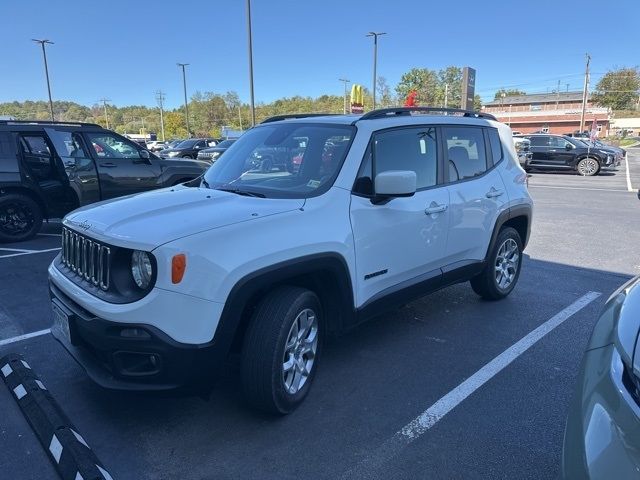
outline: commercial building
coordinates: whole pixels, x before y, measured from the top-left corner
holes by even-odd
[[[483,111],[493,114],[498,120],[511,126],[512,130],[527,133],[541,132],[561,134],[579,132],[582,109],[582,91],[573,91],[569,92],[557,92],[545,94],[531,94],[503,97],[483,105]],[[587,100],[584,130],[589,130],[595,118],[600,136],[608,136],[610,132],[611,111],[607,108],[597,107]]]
[[[640,111],[638,117],[618,118],[612,119],[611,124],[611,134],[614,135],[640,136]]]

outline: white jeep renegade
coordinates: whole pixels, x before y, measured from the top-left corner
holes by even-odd
[[[519,165],[510,129],[489,115],[471,112],[414,107],[376,110],[362,116],[300,115],[273,117],[248,131],[196,182],[92,205],[68,214],[63,223],[62,250],[49,269],[55,335],[95,382],[110,389],[161,390],[208,383],[232,353],[240,355],[242,382],[248,401],[262,410],[286,414],[300,404],[308,392],[317,369],[325,334],[341,331],[378,314],[448,285],[470,280],[473,290],[485,299],[496,300],[507,296],[517,283],[532,219],[532,201],[526,189],[526,174]]]

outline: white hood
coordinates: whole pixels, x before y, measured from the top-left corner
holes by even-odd
[[[64,224],[77,231],[86,235],[113,245],[149,251],[165,243],[200,232],[225,226],[298,209],[304,205],[304,199],[273,199],[249,197],[211,189],[177,186],[93,204],[76,210],[65,217]]]

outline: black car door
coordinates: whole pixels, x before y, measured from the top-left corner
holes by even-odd
[[[549,141],[549,136],[543,135],[534,135],[536,136],[527,137],[531,141],[530,146],[532,154],[532,158],[531,165],[542,164],[546,164],[548,159]]]
[[[570,166],[575,155],[575,146],[564,138],[560,136],[550,136],[549,163],[560,168]]]
[[[112,132],[100,131],[96,132],[85,132],[85,137],[90,147],[91,153],[96,163],[100,183],[102,198],[107,199],[147,191],[158,187],[161,169],[157,158],[137,145],[123,137]]]
[[[81,206],[96,202],[101,199],[100,188],[96,166],[90,155],[89,149],[83,140],[81,134],[76,131],[72,131],[63,127],[44,128],[57,154],[57,158],[61,163],[69,182],[69,186],[74,192],[77,199],[77,206]]]

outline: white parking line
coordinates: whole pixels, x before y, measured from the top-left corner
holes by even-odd
[[[447,414],[545,336],[572,316],[599,297],[602,293],[596,292],[589,292],[552,317],[492,360],[455,388],[441,398],[430,407],[409,423],[379,447],[370,452],[365,459],[345,474],[343,478],[368,479],[374,477],[379,468],[389,460],[435,425]]]
[[[28,253],[34,252],[37,250],[23,249],[19,249],[11,248],[0,246],[0,250],[4,250],[13,252],[17,252]]]
[[[44,233],[38,233],[38,235],[43,236],[62,237],[61,236],[61,234]]]
[[[534,185],[530,184],[527,188],[546,188],[568,190],[582,190],[591,191],[614,192],[621,192],[628,193],[628,190],[616,189],[597,188],[579,187],[562,186],[542,185]]]
[[[630,193],[635,191],[632,187],[630,176],[630,171],[628,159],[628,152],[627,154],[626,152],[625,157],[626,175],[627,189]]]
[[[23,252],[4,255],[0,255],[0,259],[13,257],[17,256],[28,255],[50,252],[54,251],[61,250],[61,246],[56,248],[47,249],[43,250],[23,251]],[[1,247],[0,250],[4,250]],[[6,249],[9,250],[11,249]]]
[[[21,341],[32,338],[44,335],[50,333],[50,329],[46,329],[38,331],[29,333],[14,337],[8,338],[9,339],[0,340],[0,347]]]

